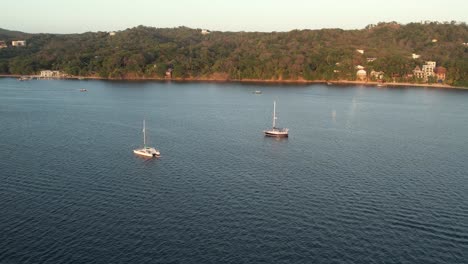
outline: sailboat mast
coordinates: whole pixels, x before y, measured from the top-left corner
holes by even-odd
[[[146,149],[146,137],[145,124],[145,120],[143,120],[143,132],[144,146]]]
[[[275,125],[276,117],[276,101],[274,101],[274,105],[273,118],[273,128],[275,128],[275,127],[276,123]]]

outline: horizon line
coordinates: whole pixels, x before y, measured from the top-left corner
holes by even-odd
[[[365,29],[370,26],[375,26],[389,24],[395,24],[404,26],[411,24],[446,24],[461,25],[465,25],[468,23],[464,21],[458,21],[454,20],[450,21],[425,20],[423,21],[416,21],[404,23],[399,22],[395,21],[382,21],[375,23],[371,23],[361,28],[347,28],[333,27],[311,28],[296,28],[288,30],[270,31],[241,30],[237,31],[225,30],[227,31],[216,30],[212,30],[208,28],[200,27],[192,27],[184,25],[175,26],[171,27],[160,27],[144,25],[142,24],[131,27],[128,27],[124,29],[112,30],[105,30],[74,32],[46,32],[42,31],[38,32],[33,32],[23,31],[19,29],[12,29],[0,28],[1,29],[14,32],[18,32],[26,34],[55,34],[59,35],[82,34],[88,33],[109,32],[118,32],[140,27],[143,27],[159,29],[168,29],[187,28],[197,30],[208,30],[212,32],[233,33],[286,33],[294,31],[321,30],[331,29],[348,30],[361,30]]]

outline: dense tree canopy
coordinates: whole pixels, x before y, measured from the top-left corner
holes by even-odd
[[[173,78],[191,78],[195,79],[218,78],[235,80],[244,79],[283,80],[354,80],[356,75],[355,65],[363,65],[369,72],[373,70],[385,72],[385,78],[400,81],[409,81],[403,78],[417,66],[421,66],[426,61],[436,61],[438,65],[447,68],[447,84],[468,86],[468,46],[464,43],[468,42],[468,26],[464,23],[413,23],[402,25],[392,22],[369,26],[361,30],[352,30],[330,29],[264,33],[254,32],[212,32],[206,35],[201,34],[201,30],[182,27],[169,29],[165,28],[154,28],[141,26],[117,32],[112,36],[106,32],[89,32],[81,34],[31,34],[9,31],[0,29],[0,40],[11,44],[11,40],[24,39],[28,42],[26,47],[11,47],[0,49],[0,74],[34,74],[44,69],[61,70],[71,75],[94,76],[109,78],[164,78],[166,71],[171,68]],[[412,53],[421,55],[420,59],[412,59]],[[364,54],[355,51],[364,49]],[[376,58],[373,62],[368,58]]]

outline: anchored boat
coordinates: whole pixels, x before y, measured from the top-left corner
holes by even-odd
[[[143,148],[141,148],[133,150],[134,154],[144,157],[150,158],[159,157],[161,152],[153,147],[150,147],[146,146],[146,135],[145,120],[143,120],[143,136],[144,144]]]
[[[288,137],[289,128],[277,128],[276,125],[276,118],[277,120],[276,113],[276,101],[274,101],[273,118],[273,124],[272,128],[268,130],[264,130],[264,132],[265,136],[276,137]]]

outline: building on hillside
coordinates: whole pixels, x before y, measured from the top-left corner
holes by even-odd
[[[7,48],[7,45],[5,41],[0,41],[0,49],[5,48]]]
[[[358,70],[363,70],[366,68],[364,66],[358,65],[354,67]]]
[[[211,33],[210,31],[206,29],[202,29],[201,32],[202,35],[207,35]]]
[[[418,79],[424,79],[424,75],[425,77],[424,73],[419,66],[416,66],[414,70],[413,71],[413,76]]]
[[[414,59],[418,59],[422,56],[414,53],[412,55],[413,60]]]
[[[418,65],[413,71],[414,77],[418,78],[419,79],[423,79],[424,81],[428,81],[429,77],[434,77],[435,75],[436,62],[432,61],[426,61],[426,64],[423,65],[421,69]]]
[[[370,74],[371,79],[372,78],[375,78],[377,80],[382,80],[384,76],[384,72],[382,71],[378,71],[372,70]]]
[[[367,60],[367,62],[373,62],[378,58],[372,57],[368,57]]]
[[[446,78],[447,69],[445,67],[439,66],[434,69],[434,72],[438,82],[442,83]]]
[[[116,32],[109,32],[109,36],[115,36],[116,34]]]
[[[356,51],[361,54],[364,54],[364,50],[360,49],[357,49]]]
[[[40,78],[48,79],[49,78],[59,78],[63,77],[63,73],[62,75],[60,71],[45,70],[41,70],[43,71],[40,71]]]
[[[422,67],[422,71],[426,74],[426,78],[432,76],[434,76],[434,70],[436,67],[436,62],[432,61],[426,61],[426,65],[425,63]]]
[[[432,39],[432,43],[437,43],[438,41],[438,39]]]
[[[365,70],[361,69],[362,70],[358,70],[356,74],[358,79],[362,81],[366,80],[367,78],[367,72]]]
[[[12,46],[26,46],[26,41],[24,40],[14,40],[16,41],[12,41]]]

